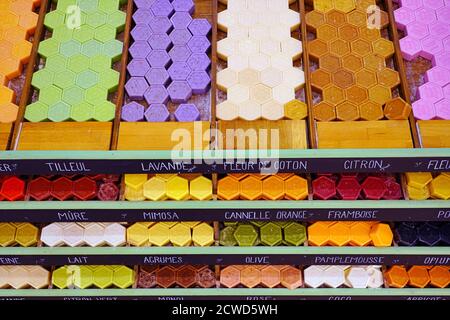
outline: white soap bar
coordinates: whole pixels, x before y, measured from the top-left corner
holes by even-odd
[[[73,247],[80,246],[84,244],[84,229],[80,226],[75,223],[73,223],[68,227],[63,229],[63,240],[66,245]]]
[[[260,75],[259,71],[249,68],[243,70],[238,72],[238,81],[241,85],[249,87],[256,85],[261,82],[260,81]]]
[[[278,86],[282,84],[283,80],[283,72],[274,68],[267,68],[261,72],[261,82],[265,85],[271,88],[277,87]]]
[[[289,38],[281,42],[282,53],[283,53],[291,57],[293,61],[297,60],[297,59],[301,58],[303,50],[302,46],[302,42],[298,40],[293,38]]]
[[[217,53],[219,57],[223,60],[227,61],[230,56],[235,55],[237,54],[238,50],[238,42],[234,40],[229,38],[225,38],[217,42]]]
[[[282,41],[291,37],[291,33],[290,29],[283,25],[274,25],[270,27],[270,35],[273,39],[281,42]]]
[[[84,229],[84,242],[88,245],[92,247],[96,247],[101,246],[105,243],[104,234],[104,227],[99,224],[94,223]]]
[[[257,24],[258,22],[258,15],[256,12],[248,11],[250,10],[246,10],[244,11],[240,11],[238,15],[238,20],[239,24],[245,27],[250,27]]]
[[[270,0],[247,0],[249,10],[256,12],[260,14],[261,14],[265,13],[268,9],[268,2],[272,1]]]
[[[247,10],[248,8],[248,0],[231,0],[227,1],[227,9],[234,11],[240,11]]]
[[[273,100],[270,100],[262,105],[262,118],[273,121],[282,119],[284,116],[284,107],[282,104],[278,103]]]
[[[238,105],[239,109],[239,117],[244,120],[250,121],[257,120],[261,118],[261,113],[262,113],[260,104],[256,102],[251,100],[248,100]]]
[[[228,89],[228,94],[227,92],[228,100],[238,105],[250,99],[250,92],[248,87],[238,84]]]
[[[237,24],[238,20],[238,13],[230,10],[225,10],[223,11],[218,13],[217,20],[218,28],[221,30],[226,32],[229,26]]]
[[[42,228],[41,232],[41,236],[40,238],[42,242],[46,245],[50,247],[54,247],[63,245],[64,244],[63,239],[63,229],[60,225],[56,223],[52,223]]]
[[[249,60],[248,56],[246,56],[238,54],[235,54],[228,57],[228,68],[238,72],[243,70],[249,68]]]
[[[295,99],[295,91],[293,87],[289,87],[285,85],[282,84],[273,88],[273,96],[274,100],[282,104],[285,104]]]
[[[280,13],[280,20],[282,24],[288,27],[292,32],[300,27],[300,14],[297,12],[289,9],[287,10],[282,10]]]
[[[346,273],[346,281],[350,286],[352,288],[367,288],[369,280],[369,276],[368,273],[365,268],[359,267],[351,267]]]
[[[267,39],[260,41],[260,52],[265,54],[269,56],[271,56],[273,55],[281,52],[281,42],[273,39]]]
[[[262,53],[258,53],[249,57],[249,64],[250,68],[254,69],[260,72],[270,67],[270,57],[267,55]]]
[[[258,25],[251,26],[248,31],[248,37],[254,41],[259,41],[265,39],[270,33],[269,27],[265,26],[266,25],[256,24]]]
[[[228,88],[229,88],[237,84],[238,84],[238,73],[230,68],[225,68],[227,69],[222,70],[217,73],[217,84],[219,89],[225,92],[227,92]]]
[[[263,14],[259,14],[258,17],[258,23],[262,25],[266,26],[270,28],[274,26],[276,26],[280,24],[280,16],[279,12],[271,10],[269,11],[268,11]]]
[[[118,223],[113,223],[105,228],[104,232],[105,240],[108,245],[116,247],[117,246],[122,246],[126,244],[126,228],[120,224]]]
[[[216,110],[216,117],[220,120],[230,121],[238,119],[239,115],[239,109],[237,105],[229,101],[225,101],[217,105]]]
[[[322,286],[323,285],[324,277],[324,269],[319,266],[313,266],[310,266],[305,269],[304,270],[304,277],[305,285],[312,288],[317,288]]]
[[[294,88],[296,91],[300,89],[305,85],[305,81],[304,72],[301,70],[297,68],[293,68],[283,71],[283,81],[282,83],[287,86],[290,87]]]
[[[246,40],[242,40],[238,42],[238,47],[239,53],[245,56],[251,56],[256,54],[260,52],[260,48],[259,41],[248,39]]]
[[[272,95],[272,88],[269,87],[263,84],[260,83],[255,85],[250,88],[250,99],[255,101],[261,105],[272,100],[273,96]]]
[[[367,269],[367,272],[369,276],[368,287],[371,288],[378,288],[383,286],[384,284],[384,277],[382,271],[377,268],[373,267]]]
[[[324,280],[324,284],[328,286],[333,288],[337,288],[343,285],[345,281],[345,277],[344,270],[336,266],[330,266],[330,267],[323,271]]]
[[[292,58],[288,55],[284,53],[279,53],[271,56],[271,64],[273,68],[283,71],[288,70],[293,68],[293,62]]]
[[[238,24],[233,24],[235,25],[230,25],[228,28],[227,34],[227,38],[237,41],[245,40],[249,38],[249,28],[242,26]]]

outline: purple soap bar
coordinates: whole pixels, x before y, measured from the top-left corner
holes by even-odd
[[[170,55],[172,61],[175,62],[187,62],[190,57],[191,57],[192,53],[189,48],[185,45],[181,46],[177,45],[179,46],[173,46],[171,50],[169,52],[169,57]]]
[[[206,19],[194,19],[190,24],[188,27],[189,30],[193,36],[207,36],[210,32],[212,28],[210,22]]]
[[[195,53],[197,54],[192,54],[189,58],[187,62],[192,71],[204,71],[208,70],[211,64],[211,59],[204,53]]]
[[[137,24],[133,29],[131,32],[131,35],[135,42],[136,41],[147,41],[153,33],[152,29],[146,24]]]
[[[130,99],[137,100],[142,100],[146,91],[148,90],[149,86],[145,78],[141,77],[131,77],[127,82],[125,86],[125,89]]]
[[[436,116],[441,119],[446,120],[450,120],[450,99],[444,99],[435,104],[435,106]]]
[[[170,38],[173,44],[176,45],[185,45],[191,40],[192,36],[188,29],[174,29],[170,34]]]
[[[146,58],[151,51],[152,49],[148,43],[147,41],[136,41],[130,46],[129,50],[131,57],[135,59],[146,59]]]
[[[444,98],[442,87],[437,84],[431,82],[427,82],[429,83],[426,83],[420,87],[419,86],[418,94],[421,99],[427,100],[433,102],[431,103],[435,103]]]
[[[173,81],[186,81],[191,72],[191,70],[187,64],[188,63],[182,62],[174,62],[170,67],[168,70],[170,77]]]
[[[450,83],[450,75],[449,70],[443,67],[439,66],[435,66],[427,71],[425,77],[428,82],[432,82],[437,84],[442,87],[443,87]]]
[[[415,118],[421,120],[431,120],[435,118],[436,116],[436,111],[433,102],[428,100],[421,99],[414,102],[413,101],[412,107]]]
[[[151,5],[151,9],[154,15],[157,16],[165,17],[169,17],[173,14],[174,10],[174,9],[171,3],[167,0],[157,0]]]
[[[151,18],[154,17],[153,13],[149,8],[147,9],[143,8],[139,8],[133,15],[133,20],[135,23],[136,24],[148,24]]]
[[[152,68],[146,73],[145,77],[150,86],[155,85],[162,85],[166,86],[168,85],[170,81],[170,77],[168,73],[165,68]]]
[[[188,101],[191,98],[192,94],[192,90],[189,85],[186,81],[173,81],[169,86],[167,89],[168,92],[171,100],[173,103],[184,103]]]
[[[170,39],[167,34],[153,34],[148,41],[152,49],[157,50],[168,50],[171,45],[172,44]]]
[[[140,121],[144,119],[144,106],[143,106],[138,103],[133,101],[127,104],[122,107],[122,112],[121,117],[123,121],[132,122],[136,122]]]
[[[444,96],[445,97],[450,99],[450,84],[448,85],[443,88],[443,92]]]
[[[187,80],[192,90],[193,94],[204,94],[208,91],[211,81],[210,76],[204,71],[194,71],[188,76]]]
[[[150,23],[149,24],[154,33],[159,34],[167,34],[171,31],[173,26],[172,25],[171,21],[166,17],[155,17],[150,19]]]
[[[145,93],[144,92],[144,97],[148,104],[165,104],[169,101],[169,97],[168,90],[162,85],[154,85],[150,87],[149,87]]]
[[[175,112],[174,115],[177,121],[182,122],[191,122],[200,120],[200,113],[197,107],[193,104],[180,104],[180,105]]]
[[[149,122],[164,122],[169,120],[170,114],[167,108],[164,104],[151,104],[147,109],[145,112],[145,119]]]
[[[188,28],[192,21],[192,19],[191,15],[187,12],[176,12],[170,19],[174,28],[177,29],[183,29]]]
[[[151,67],[160,67],[164,68],[168,66],[171,62],[170,57],[165,50],[154,50],[147,56],[147,60]]]
[[[193,53],[206,53],[209,49],[211,45],[211,43],[210,42],[206,36],[193,36],[188,43],[189,48],[190,48]]]
[[[150,8],[153,3],[157,1],[158,0],[134,0],[134,2],[137,8],[141,8],[150,9]]]
[[[194,12],[195,8],[195,6],[192,0],[173,0],[172,4],[175,11],[180,12],[188,12],[191,14]]]
[[[146,73],[150,70],[150,67],[146,59],[132,59],[129,63],[127,67],[128,73],[133,77],[144,77]]]

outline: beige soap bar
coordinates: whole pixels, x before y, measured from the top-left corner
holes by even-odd
[[[222,70],[217,73],[217,84],[219,89],[225,92],[227,92],[228,88],[229,88],[237,84],[238,84],[238,73],[230,68],[225,68],[227,69]]]
[[[239,115],[239,109],[237,105],[229,101],[225,101],[217,105],[216,110],[216,117],[221,120],[230,121],[238,119]]]

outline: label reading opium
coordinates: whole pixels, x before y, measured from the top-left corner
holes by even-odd
[[[147,256],[143,258],[143,264],[183,264],[183,258],[180,256]]]
[[[82,172],[84,173],[91,172],[91,170],[87,165],[85,162],[47,162],[46,164],[50,172],[64,173],[73,172]]]
[[[423,261],[423,265],[450,265],[450,257],[448,256],[441,256],[443,257],[438,256],[435,256],[431,257],[425,257]]]

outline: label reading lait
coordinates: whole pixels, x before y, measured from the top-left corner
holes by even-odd
[[[88,264],[88,257],[86,256],[76,256],[72,257],[67,257],[68,264]]]
[[[67,172],[90,172],[91,170],[92,169],[88,168],[85,162],[46,162],[48,163],[44,163],[47,165],[50,172],[66,173]]]
[[[0,264],[5,265],[17,265],[21,264],[20,261],[19,257],[0,257]]]

